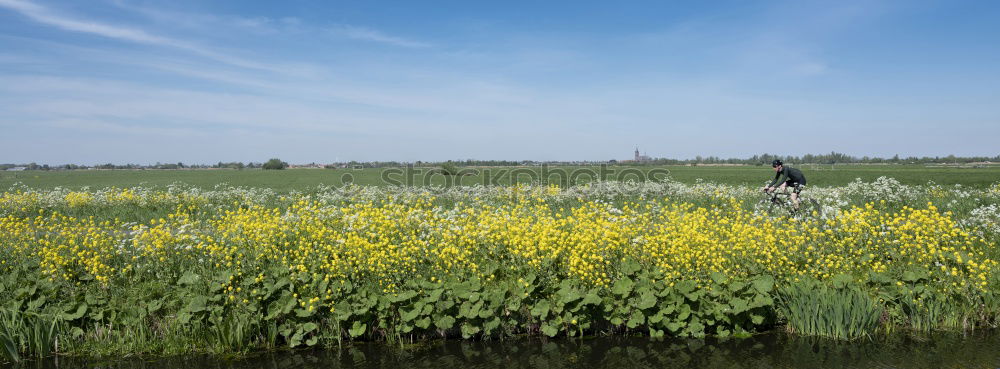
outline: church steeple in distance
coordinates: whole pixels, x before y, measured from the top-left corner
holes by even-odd
[[[640,153],[637,146],[635,147],[634,156],[634,160],[637,162],[641,161],[640,160]]]

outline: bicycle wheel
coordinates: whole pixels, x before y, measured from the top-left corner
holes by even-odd
[[[815,199],[809,198],[800,199],[800,214],[804,217],[809,217],[822,218],[822,208],[819,203]]]
[[[795,216],[795,209],[789,201],[782,198],[777,198],[771,202],[768,209],[768,213],[773,216]]]

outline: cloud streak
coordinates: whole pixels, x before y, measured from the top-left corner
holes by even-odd
[[[388,35],[376,30],[364,27],[346,25],[342,25],[331,29],[334,34],[340,35],[357,40],[367,41],[408,48],[424,48],[431,47],[431,44]]]
[[[55,27],[67,31],[90,34],[118,40],[156,46],[168,47],[183,50],[222,63],[237,67],[267,71],[285,74],[291,69],[284,66],[272,65],[253,61],[223,53],[189,42],[172,38],[155,35],[141,29],[126,27],[71,17],[56,13],[47,8],[37,4],[21,0],[0,0],[0,6],[13,10],[39,23]]]

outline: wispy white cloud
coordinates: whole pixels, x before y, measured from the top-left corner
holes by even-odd
[[[128,42],[179,49],[229,65],[244,68],[261,70],[284,74],[302,70],[285,66],[262,63],[221,52],[187,41],[156,35],[141,29],[93,21],[60,14],[38,4],[21,0],[0,0],[0,7],[5,7],[18,12],[34,21],[68,31],[90,34]]]
[[[186,48],[190,46],[174,40],[149,34],[142,30],[110,25],[96,22],[76,19],[55,14],[47,8],[31,2],[16,0],[0,0],[0,5],[16,11],[28,17],[37,22],[57,27],[69,31],[88,33],[121,40],[143,43]]]
[[[389,34],[373,28],[347,24],[342,24],[329,27],[305,24],[302,20],[296,17],[267,17],[261,16],[249,17],[230,15],[220,15],[180,12],[138,5],[122,0],[112,0],[113,4],[119,7],[142,15],[153,20],[175,24],[181,22],[188,27],[201,28],[211,28],[221,26],[244,29],[266,34],[283,33],[326,33],[345,38],[407,48],[424,48],[434,46],[429,43]]]
[[[156,7],[151,7],[124,0],[109,0],[109,3],[119,8],[139,15],[155,22],[166,24],[176,27],[193,29],[201,31],[224,27],[265,34],[284,32],[297,31],[302,22],[299,18],[290,16],[280,17],[224,15],[199,12],[188,12],[172,10]]]
[[[388,35],[380,31],[370,28],[347,25],[336,26],[330,29],[335,34],[344,36],[352,39],[375,42],[385,44],[409,48],[424,48],[432,46],[431,44],[399,37]]]

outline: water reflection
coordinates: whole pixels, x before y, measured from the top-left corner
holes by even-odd
[[[996,332],[978,332],[973,334],[939,333],[924,337],[898,335],[848,343],[808,337],[796,337],[778,333],[765,334],[745,339],[667,340],[652,340],[648,338],[596,338],[580,340],[559,340],[525,339],[481,342],[441,341],[403,348],[381,344],[357,344],[338,350],[321,350],[271,353],[237,360],[223,360],[207,357],[180,357],[148,361],[132,359],[107,362],[90,362],[62,359],[31,363],[24,368],[102,368],[115,369],[148,368],[181,369],[217,368],[222,369],[261,368],[282,369],[305,368],[528,368],[606,368],[627,369],[652,368],[1000,368],[1000,335]]]

